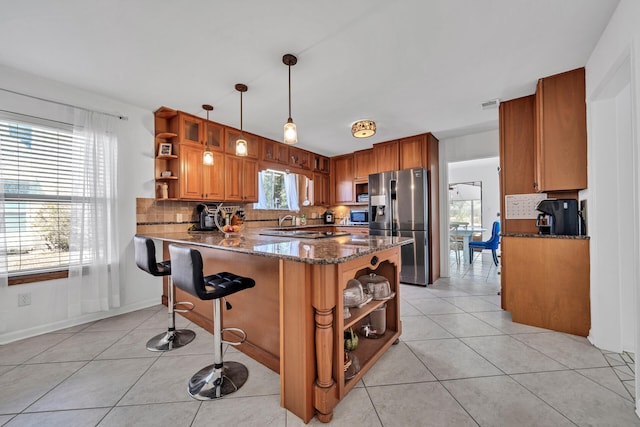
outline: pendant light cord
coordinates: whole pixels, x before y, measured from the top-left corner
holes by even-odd
[[[243,93],[241,90],[240,95],[240,107],[241,111],[240,124],[241,130],[240,128],[241,133],[240,134],[242,138],[243,132]]]
[[[289,118],[287,119],[291,120],[291,66],[289,63],[288,68],[289,75],[288,86],[289,105]]]

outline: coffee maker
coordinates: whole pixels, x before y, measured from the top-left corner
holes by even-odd
[[[539,234],[564,235],[580,235],[583,229],[580,214],[578,210],[578,201],[574,199],[546,199],[539,202],[536,208],[540,213],[536,221],[536,225],[539,229]]]
[[[328,210],[323,213],[324,224],[333,224],[335,223],[335,219],[334,212],[329,210]]]

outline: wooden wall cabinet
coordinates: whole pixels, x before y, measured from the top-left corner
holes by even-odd
[[[204,143],[205,137],[204,119],[192,115],[184,112],[178,111],[176,117],[172,121],[172,129],[178,136],[178,142],[183,143],[188,143],[200,145]]]
[[[330,205],[330,178],[328,174],[315,172],[313,175],[314,199],[314,206],[325,205]]]
[[[375,173],[399,170],[399,145],[397,139],[396,141],[392,141],[375,144],[373,146],[373,154],[375,161]]]
[[[255,135],[243,131],[242,137],[247,141],[247,157],[255,159],[258,159],[260,155],[260,148],[261,138]],[[236,141],[241,137],[240,131],[236,129],[227,127],[225,130],[226,145],[225,152],[226,154],[235,155],[236,151]]]
[[[292,147],[289,147],[288,153],[290,166],[302,169],[311,169],[311,160],[310,153],[308,151]]]
[[[225,193],[224,200],[228,201],[247,202],[257,202],[258,174],[258,165],[257,161],[248,157],[239,157],[231,155],[225,155]]]
[[[221,201],[224,200],[225,182],[225,156],[222,152],[213,151],[214,165],[203,165],[203,200]]]
[[[540,79],[537,85],[535,99],[535,167],[536,191],[541,192],[587,189],[587,151],[585,87],[585,69],[582,68]]]
[[[204,130],[205,134],[204,141],[204,145],[209,147],[212,151],[224,152],[224,146],[225,148],[224,139],[225,135],[224,130],[224,126],[214,122],[204,120]]]
[[[501,212],[506,212],[505,201],[505,195],[526,194],[535,192],[534,149],[534,118],[535,96],[531,95],[522,98],[501,102],[499,106],[500,160],[500,188]],[[501,233],[537,233],[534,219],[508,219],[502,216]]]
[[[330,158],[313,153],[312,152],[313,164],[313,170],[316,172],[320,172],[329,173],[330,171]]]
[[[505,237],[502,240],[501,264],[503,309],[511,312],[513,321],[529,325],[587,337],[590,327],[590,283],[589,240],[582,238],[575,239],[571,238]]]
[[[426,168],[427,160],[427,134],[422,134],[399,140],[399,155],[400,169],[422,168]]]
[[[188,144],[179,144],[180,172],[179,178],[180,186],[180,191],[179,198],[184,199],[190,199],[199,200],[203,198],[203,170],[204,166],[202,161],[204,148],[203,146],[196,146]]]
[[[375,162],[374,158],[373,149],[367,149],[365,150],[360,150],[353,153],[354,169],[354,180],[357,182],[368,182],[368,178],[369,174],[375,173]]]
[[[355,200],[354,179],[353,154],[348,154],[331,158],[331,168],[332,172],[331,176],[332,200],[333,204],[353,203]]]
[[[262,144],[262,160],[267,162],[271,162],[283,164],[289,164],[289,147],[282,143],[267,139],[263,139]]]

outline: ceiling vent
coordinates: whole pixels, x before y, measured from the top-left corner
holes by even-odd
[[[497,97],[496,99],[483,102],[480,107],[484,110],[497,108],[499,105],[500,101]]]

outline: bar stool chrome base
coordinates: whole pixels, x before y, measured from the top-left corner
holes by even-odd
[[[166,351],[182,347],[193,341],[196,335],[194,331],[186,329],[179,329],[181,330],[169,331],[155,336],[148,341],[146,345],[147,350],[152,351]]]
[[[190,379],[188,387],[188,393],[194,398],[200,400],[209,400],[221,398],[238,390],[247,381],[249,373],[247,368],[243,364],[232,361],[224,362],[222,370],[221,377],[217,379],[215,365],[209,365],[199,371]]]

